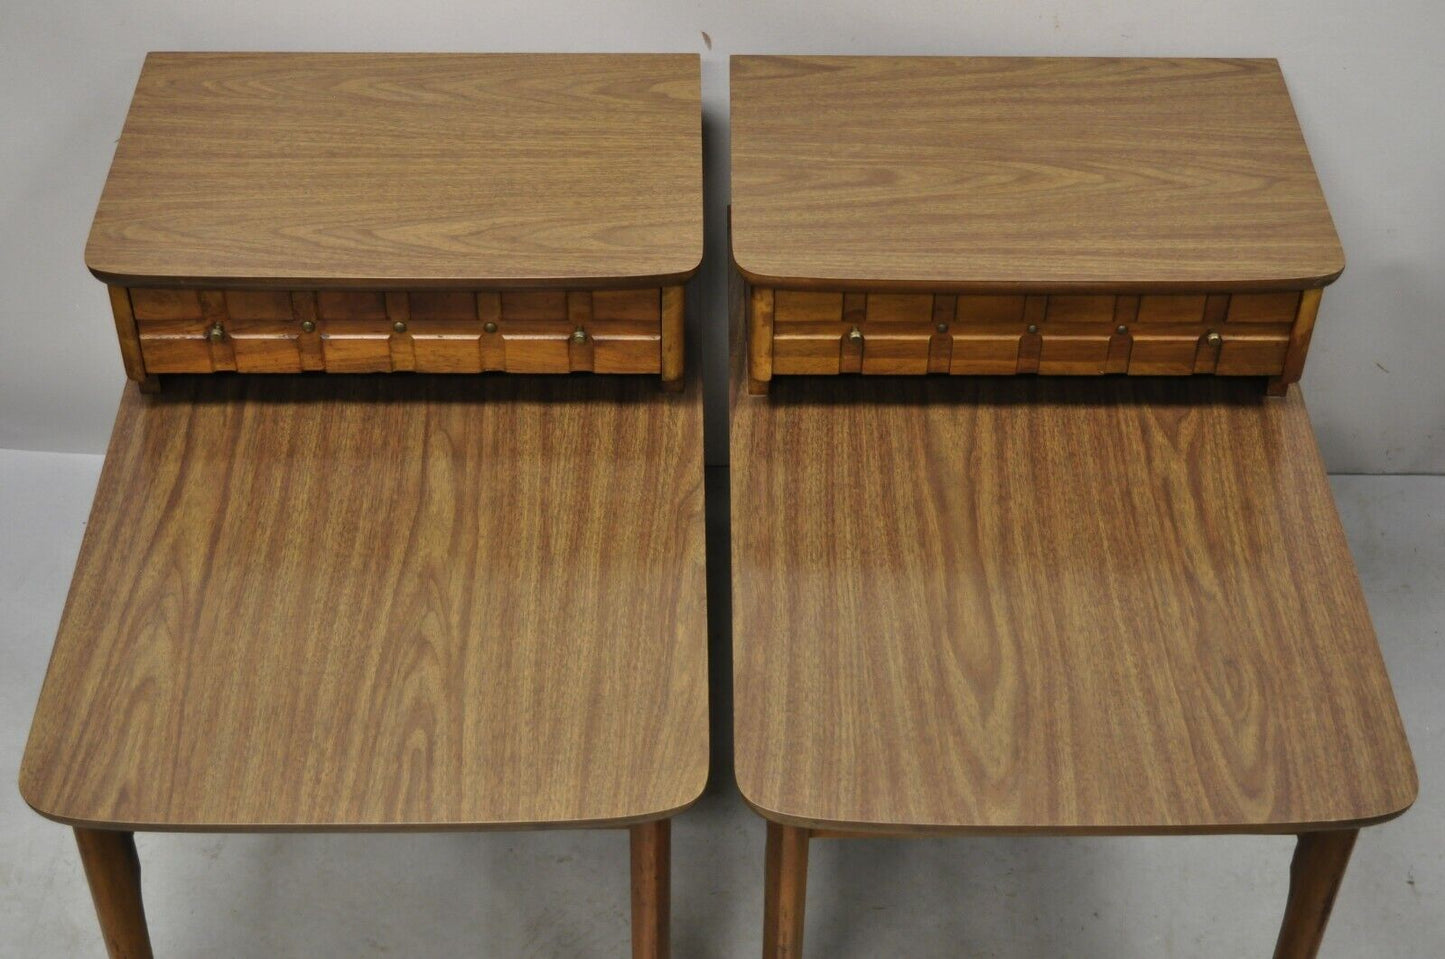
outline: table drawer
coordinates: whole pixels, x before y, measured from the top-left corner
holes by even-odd
[[[122,306],[127,305],[144,374],[217,372],[292,373],[315,370],[336,373],[394,372],[471,373],[490,371],[545,373],[664,374],[664,379],[681,383],[682,287],[567,291],[279,291],[131,289],[114,298],[123,341]]]
[[[862,373],[867,374],[1044,375],[1178,375],[1209,374],[1297,379],[1320,293],[1163,294],[1157,295],[898,294],[754,289],[747,296],[750,365],[767,375],[751,377],[755,389],[773,375]]]

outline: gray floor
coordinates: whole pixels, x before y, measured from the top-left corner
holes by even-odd
[[[628,954],[626,839],[622,833],[571,832],[425,836],[140,836],[153,940],[160,956],[435,956],[616,957]],[[812,957],[1223,957],[1268,955],[1282,906],[1291,842],[1285,838],[1093,839],[886,840],[815,843],[806,936]],[[1441,726],[1445,718],[1445,477],[1339,477],[1334,484],[1410,733],[1422,782],[1422,798],[1406,817],[1362,835],[1322,954],[1327,957],[1427,957],[1445,954],[1445,917]],[[100,464],[99,456],[0,452],[0,956],[103,956],[70,832],[29,812],[15,790],[18,763]],[[762,825],[739,803],[723,768],[707,798],[675,824],[673,949],[680,958],[757,956],[761,915]]]

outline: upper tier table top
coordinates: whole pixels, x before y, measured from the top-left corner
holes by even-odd
[[[40,813],[71,824],[148,829],[425,829],[620,824],[664,817],[696,800],[706,780],[708,759],[701,408],[696,379],[684,394],[664,394],[646,378],[420,377],[178,377],[153,398],[126,387],[22,768],[21,792]]]
[[[100,279],[121,285],[326,286],[559,286],[652,285],[679,282],[696,270],[702,255],[700,64],[696,55],[278,54],[153,53],[146,58],[90,235],[85,262]]]
[[[1344,267],[1343,254],[1278,65],[1274,60],[743,56],[731,59],[732,224],[734,261],[748,279],[763,286],[1049,292],[1107,290],[1115,292],[1304,289],[1329,283]]]
[[[1261,395],[1257,383],[1212,379],[990,379],[778,378],[766,399],[735,392],[731,446],[736,773],[743,796],[768,819],[810,827],[883,831],[1110,833],[1285,832],[1365,824],[1398,815],[1413,802],[1418,783],[1393,695],[1299,390],[1278,401]]]

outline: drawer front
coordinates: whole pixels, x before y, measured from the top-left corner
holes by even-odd
[[[398,372],[465,373],[496,371],[523,373],[664,373],[665,352],[673,356],[670,372],[680,382],[681,342],[664,351],[664,338],[682,336],[682,288],[565,291],[210,291],[130,288],[127,295],[145,374],[230,372],[291,373],[315,370],[336,373]]]
[[[1319,293],[1116,295],[966,295],[754,290],[748,299],[750,364],[768,374],[753,380],[764,381],[773,374],[902,374],[1009,375],[1031,372],[1048,375],[1179,375],[1206,374],[1297,378]]]

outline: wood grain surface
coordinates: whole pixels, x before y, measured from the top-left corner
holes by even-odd
[[[733,56],[731,74],[731,195],[735,262],[750,280],[764,286],[835,289],[925,289],[931,292],[1199,292],[1310,288],[1329,283],[1344,267],[1342,251],[1278,65],[1273,60]]]
[[[140,375],[234,371],[246,373],[292,373],[301,371],[468,373],[499,371],[534,373],[663,373],[670,384],[682,387],[685,290],[677,286],[661,288],[534,291],[433,291],[129,289],[128,302],[115,304],[118,330],[129,326],[140,355]],[[128,343],[122,332],[123,356]]]
[[[93,224],[85,262],[100,279],[120,285],[593,286],[679,283],[697,269],[702,251],[700,67],[697,55],[289,54],[154,53],[147,57]]]
[[[701,407],[696,379],[680,394],[665,394],[646,377],[179,377],[155,398],[127,385],[22,767],[21,792],[40,813],[73,824],[142,829],[420,829],[623,824],[670,815],[699,796],[708,768]]]
[[[1050,832],[1061,833],[1286,832],[1369,823],[1402,813],[1416,796],[1417,780],[1394,698],[1299,390],[1278,401],[1241,381],[1113,378],[1103,380],[801,377],[774,380],[769,398],[746,396],[736,326],[731,445],[736,772],[744,797],[767,818],[794,825],[864,831]]]

